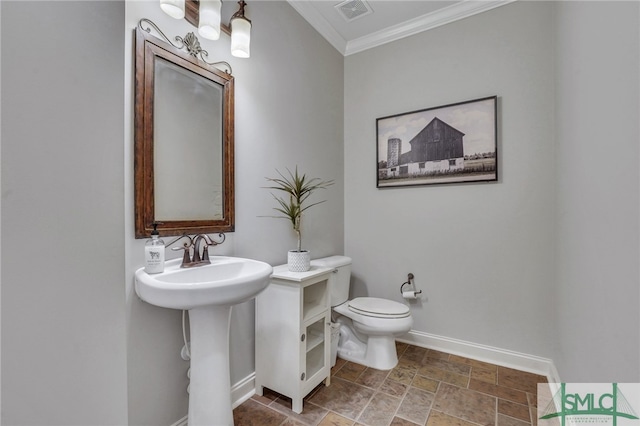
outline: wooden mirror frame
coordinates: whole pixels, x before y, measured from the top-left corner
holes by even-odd
[[[234,190],[234,79],[232,75],[206,63],[191,54],[185,52],[151,35],[146,31],[137,26],[136,33],[135,85],[135,145],[134,152],[135,208],[135,238],[147,238],[153,229],[155,218],[154,187],[154,115],[153,111],[154,97],[154,60],[157,55],[168,61],[213,81],[223,86],[222,149],[222,179],[224,191],[222,213],[223,219],[162,221],[158,226],[160,236],[170,236],[188,234],[231,232],[235,231]],[[176,178],[191,179],[190,174],[182,172],[184,168],[177,165],[175,170]]]

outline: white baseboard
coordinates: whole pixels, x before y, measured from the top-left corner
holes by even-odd
[[[235,408],[250,398],[255,394],[255,371],[248,376],[232,386],[231,390],[232,396],[232,407]]]
[[[188,426],[188,416],[185,416],[179,420],[171,425],[169,426]]]
[[[536,356],[455,339],[412,330],[407,334],[396,340],[418,346],[436,350],[477,360],[546,376],[550,382],[559,383],[560,381],[558,373],[551,359],[544,358]]]
[[[255,371],[248,376],[237,383],[231,387],[232,401],[232,408],[236,409],[235,408],[250,398],[255,394]],[[188,426],[188,416],[185,416],[179,420],[170,426]]]

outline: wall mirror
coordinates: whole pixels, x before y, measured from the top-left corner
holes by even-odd
[[[147,238],[153,228],[152,224],[157,221],[160,236],[234,231],[234,79],[230,72],[224,71],[206,62],[197,38],[190,32],[185,38],[175,37],[180,45],[164,41],[150,34],[149,28],[143,29],[143,20],[136,30],[135,99],[135,238]],[[165,36],[151,21],[147,21],[163,36]],[[187,51],[182,51],[181,46],[187,46]]]

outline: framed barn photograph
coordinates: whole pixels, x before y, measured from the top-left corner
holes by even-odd
[[[379,118],[376,120],[377,134],[377,188],[421,185],[442,184],[468,182],[489,182],[498,180],[497,137],[497,96],[488,97]]]

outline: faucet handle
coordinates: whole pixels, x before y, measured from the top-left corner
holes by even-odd
[[[203,248],[202,259],[201,259],[203,262],[210,263],[210,261],[208,251],[209,244],[205,244]]]
[[[190,254],[190,245],[185,242],[182,247],[176,247],[172,248],[173,251],[184,250],[182,262],[180,267],[182,268],[186,267],[192,263],[191,261]]]

